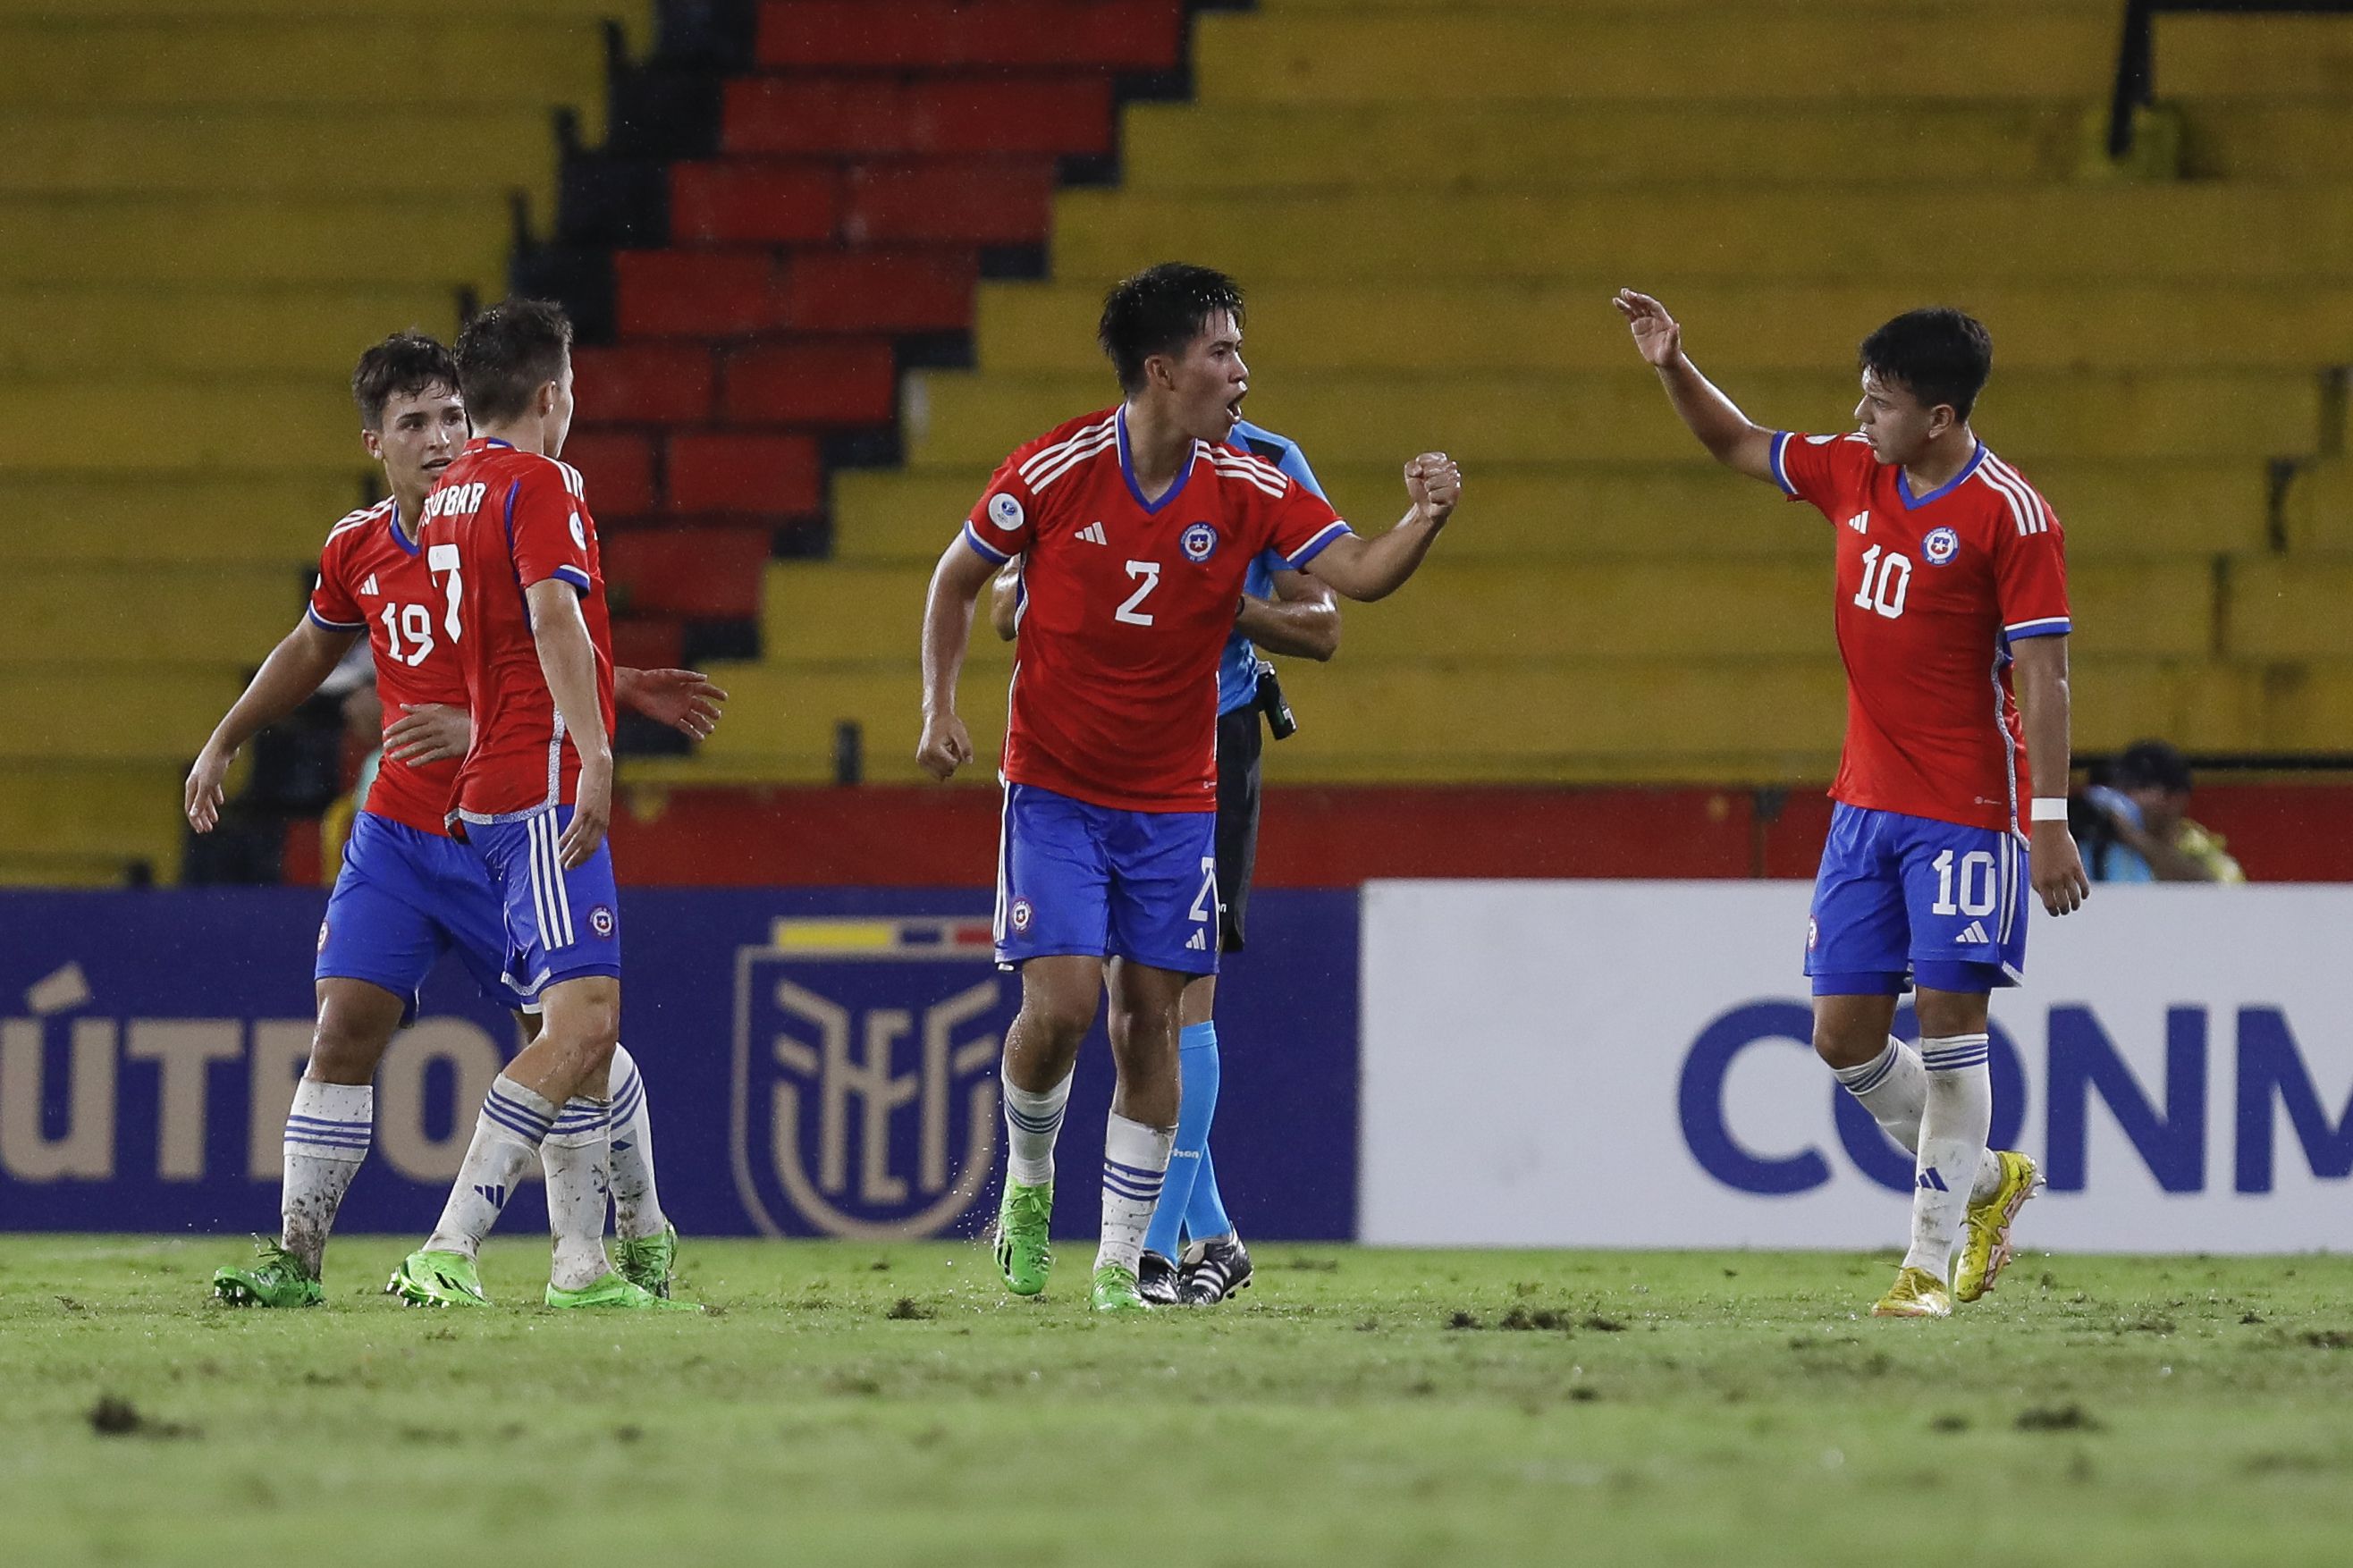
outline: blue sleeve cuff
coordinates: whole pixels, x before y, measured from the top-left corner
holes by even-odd
[[[990,562],[1000,565],[1013,559],[1009,553],[997,550],[983,541],[968,520],[964,525],[962,536],[965,543],[976,552]]]
[[[1784,458],[1785,447],[1791,437],[1791,432],[1776,432],[1771,440],[1769,453],[1769,464],[1774,480],[1793,500],[1799,493],[1788,476]]]
[[[554,568],[552,575],[575,587],[576,591],[584,596],[590,592],[593,584],[586,572],[575,566],[565,564]]]
[[[2066,635],[2072,631],[2072,622],[2070,617],[2049,617],[2018,623],[2005,626],[2005,635],[2013,641],[2041,637]]]
[[[320,615],[314,606],[306,606],[306,614],[311,621],[322,628],[336,632],[354,632],[366,630],[366,624],[364,620],[356,623],[343,623],[330,620]]]
[[[1296,570],[1303,567],[1338,538],[1354,532],[1345,521],[1335,521],[1315,535],[1298,550],[1284,559],[1284,563],[1289,569]]]

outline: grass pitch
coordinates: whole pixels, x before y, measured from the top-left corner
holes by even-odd
[[[1894,1255],[1381,1252],[1336,1247],[1263,1246],[1257,1288],[1223,1309],[1099,1322],[1083,1311],[1083,1249],[1070,1248],[1043,1302],[1009,1300],[975,1247],[689,1242],[682,1290],[716,1309],[703,1319],[404,1310],[375,1292],[406,1240],[339,1238],[324,1310],[266,1313],[207,1301],[209,1269],[242,1251],[237,1241],[3,1237],[0,1258],[0,1557],[14,1564],[237,1563],[1117,1563],[1137,1554],[1196,1564],[1901,1563],[1955,1554],[2013,1564],[2289,1564],[2346,1562],[2353,1530],[2353,1260],[2022,1258],[1990,1299],[1948,1323],[1879,1322],[1863,1314],[1893,1275]],[[494,1297],[536,1300],[544,1244],[495,1246],[483,1270]]]

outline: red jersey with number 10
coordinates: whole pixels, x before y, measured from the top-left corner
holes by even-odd
[[[1837,531],[1835,626],[1850,692],[1845,742],[1831,796],[1849,805],[1962,825],[2019,832],[2031,790],[2024,739],[2009,669],[2011,642],[2071,631],[2063,531],[2052,509],[2015,470],[1980,445],[1960,474],[1926,496],[1914,495],[1902,466],[1880,463],[1862,436],[1775,436],[1770,451],[1774,476],[1790,497],[1812,502]]]
[[[428,573],[440,595],[442,626],[455,643],[473,726],[472,746],[459,770],[454,814],[478,823],[516,818],[575,801],[580,756],[567,736],[540,663],[525,593],[537,583],[559,578],[577,593],[594,651],[601,721],[608,741],[614,727],[612,643],[597,541],[577,471],[552,458],[522,451],[505,442],[476,437],[447,469],[427,500],[420,539]]]
[[[438,704],[464,710],[468,699],[454,647],[441,622],[440,598],[425,568],[421,547],[403,535],[395,500],[347,515],[331,532],[322,552],[319,579],[307,611],[311,620],[332,632],[365,632],[369,639],[385,729],[406,717],[406,707]],[[445,835],[459,764],[453,758],[414,764],[384,756],[364,804],[365,810],[425,832]]]
[[[1144,812],[1215,810],[1218,672],[1250,563],[1270,548],[1296,570],[1350,530],[1324,500],[1261,458],[1198,441],[1176,482],[1155,501],[1143,499],[1128,455],[1124,408],[1075,419],[1012,453],[965,523],[965,542],[992,563],[1027,554],[1023,604],[1002,769],[1004,778],[1106,807]]]

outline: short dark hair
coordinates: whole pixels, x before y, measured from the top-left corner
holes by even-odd
[[[1230,312],[1239,326],[1245,313],[1241,289],[1231,278],[1210,268],[1170,261],[1156,265],[1115,284],[1107,293],[1099,325],[1099,343],[1114,366],[1123,389],[1133,394],[1144,384],[1145,362],[1153,355],[1177,353],[1200,334],[1213,313]]]
[[[386,405],[393,397],[417,395],[438,384],[457,393],[460,385],[458,366],[448,349],[434,338],[417,331],[395,333],[367,350],[360,358],[352,378],[352,392],[365,429],[381,432]]]
[[[514,419],[525,415],[539,386],[561,377],[573,342],[573,326],[562,307],[551,301],[512,298],[482,310],[465,325],[459,337],[455,356],[461,389],[472,418],[477,426]]]
[[[2151,787],[2186,794],[2192,789],[2192,773],[2185,756],[2173,745],[2164,741],[2152,739],[2134,742],[2118,757],[2113,771],[2113,782],[2119,788]]]
[[[1958,418],[1967,420],[1991,371],[1992,356],[1991,338],[1982,323],[1963,311],[1947,306],[1912,310],[1889,321],[1864,339],[1859,351],[1859,368],[1905,386],[1925,406],[1951,405]]]

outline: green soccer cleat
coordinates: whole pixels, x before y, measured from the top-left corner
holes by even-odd
[[[702,1308],[694,1304],[670,1300],[635,1283],[617,1273],[608,1273],[589,1286],[576,1289],[562,1289],[551,1283],[545,1291],[545,1305],[556,1309],[570,1309],[700,1312]]]
[[[387,1294],[397,1295],[406,1305],[438,1307],[486,1307],[491,1305],[480,1286],[474,1260],[458,1252],[422,1250],[410,1254],[394,1272],[385,1289]]]
[[[664,1300],[670,1299],[680,1237],[675,1226],[666,1223],[663,1231],[651,1237],[616,1240],[615,1265],[617,1271],[629,1282]]]
[[[1974,1302],[1990,1291],[2012,1256],[2010,1231],[2020,1209],[2045,1185],[2043,1175],[2031,1156],[2003,1150],[1993,1153],[2001,1175],[1995,1190],[1983,1203],[1971,1205],[1966,1217],[1963,1244],[1956,1270],[1953,1295],[1961,1303]]]
[[[1106,1264],[1097,1268],[1093,1272],[1091,1296],[1092,1310],[1099,1313],[1127,1315],[1145,1313],[1153,1310],[1140,1292],[1137,1276],[1134,1270],[1117,1264]]]
[[[277,1241],[256,1237],[256,1259],[248,1265],[223,1267],[212,1278],[213,1296],[230,1304],[270,1308],[298,1308],[322,1305],[324,1297],[321,1282],[311,1275],[300,1259]]]
[[[1052,1184],[1023,1186],[1008,1180],[1001,1202],[996,1234],[995,1255],[1009,1292],[1030,1298],[1043,1291],[1053,1266],[1049,1230],[1053,1200]]]

